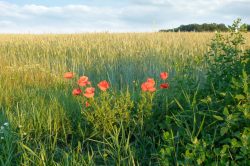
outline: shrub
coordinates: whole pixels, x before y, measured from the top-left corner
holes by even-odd
[[[246,64],[249,60],[249,53],[248,53],[242,49],[242,45],[244,44],[245,40],[242,33],[246,31],[246,27],[242,24],[240,19],[236,19],[231,27],[229,25],[230,33],[225,35],[217,32],[215,37],[212,41],[210,50],[206,56],[206,60],[208,69],[207,75],[209,80],[216,88],[223,89],[227,89],[232,79],[233,78],[238,79],[242,71]]]
[[[207,66],[208,88],[200,89],[198,87],[196,91],[189,93],[183,91],[183,96],[175,100],[175,104],[169,108],[169,112],[166,118],[166,127],[162,136],[162,141],[160,153],[162,165],[247,165],[250,158],[250,96],[249,51],[241,48],[244,43],[244,39],[241,32],[243,27],[239,25],[241,20],[237,19],[230,28],[231,31],[229,35],[223,35],[218,32],[212,41],[210,50],[206,57]]]

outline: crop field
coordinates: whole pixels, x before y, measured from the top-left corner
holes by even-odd
[[[190,32],[191,33],[120,33],[72,34],[58,35],[52,34],[34,35],[30,34],[22,35],[0,34],[0,165],[112,165],[249,165],[250,157],[250,86],[249,77],[250,33],[238,32],[222,33],[221,36],[230,36],[238,45],[226,42],[226,39],[216,38],[216,33],[200,33]],[[238,58],[219,59],[211,60],[212,54],[216,57],[223,54]],[[85,75],[92,84],[80,84],[78,79]],[[93,97],[88,96],[87,87],[94,87]],[[100,83],[104,79],[108,85],[102,89]],[[153,90],[148,87],[148,83],[153,80]],[[64,77],[66,72],[72,72],[73,76]],[[244,44],[239,40],[244,38]],[[238,57],[248,57],[242,59]],[[161,73],[166,75],[162,77]]]

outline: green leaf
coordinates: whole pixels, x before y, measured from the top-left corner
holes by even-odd
[[[214,118],[220,121],[223,121],[224,120],[221,116],[213,115]]]
[[[216,155],[218,156],[220,153],[220,148],[215,148],[213,151],[215,154]]]
[[[227,150],[229,147],[229,145],[223,145],[223,147],[220,152],[221,154],[225,154]]]
[[[174,99],[176,103],[183,112],[184,110],[184,109],[176,98]]]
[[[164,140],[166,141],[170,139],[170,135],[169,132],[165,131],[167,132],[164,132],[163,137]]]
[[[225,116],[229,115],[229,112],[227,107],[225,107],[223,111],[223,113]]]
[[[238,140],[234,138],[231,140],[232,147],[234,148],[241,147],[241,146],[240,142],[236,141]]]
[[[244,100],[245,98],[246,97],[240,94],[239,94],[234,97],[238,100]]]
[[[172,151],[173,151],[172,147],[166,147],[165,149],[165,153],[167,156],[171,156]]]
[[[222,92],[219,94],[224,97],[225,95],[226,97],[226,93]]]
[[[220,130],[220,134],[221,136],[225,135],[228,131],[228,128],[226,127],[222,127]]]
[[[20,143],[21,146],[25,149],[30,152],[30,154],[38,158],[39,160],[40,158],[39,157],[34,151],[24,144]]]
[[[204,99],[201,99],[201,103],[202,102],[207,104],[212,102],[212,100],[210,96],[208,96]]]

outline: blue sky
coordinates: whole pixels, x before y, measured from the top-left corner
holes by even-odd
[[[243,19],[243,22],[250,23],[250,0],[193,0],[191,1],[181,0],[100,0],[17,0],[0,0],[0,33],[70,33],[93,32],[148,32],[157,31],[160,29],[177,27],[182,24],[199,23],[220,23],[231,24],[233,20],[239,17]]]

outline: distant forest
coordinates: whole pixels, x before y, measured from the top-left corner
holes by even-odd
[[[162,32],[180,32],[178,31],[183,32],[213,32],[215,31],[226,32],[230,29],[224,24],[218,24],[214,23],[208,24],[209,23],[206,23],[202,24],[194,24],[182,25],[176,28],[170,29],[163,29],[159,31]],[[246,25],[247,29],[247,31],[250,31],[250,25]]]

